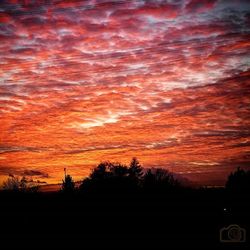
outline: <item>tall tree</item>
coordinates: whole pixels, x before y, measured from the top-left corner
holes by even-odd
[[[133,157],[130,163],[129,170],[128,168],[129,176],[134,179],[138,179],[138,180],[142,177],[143,173],[143,169],[140,164],[137,158],[135,157]]]

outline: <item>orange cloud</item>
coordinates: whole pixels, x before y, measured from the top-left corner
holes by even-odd
[[[142,2],[134,1],[111,3],[92,3],[88,1],[57,1],[52,5],[36,2],[3,1],[1,14],[0,49],[0,176],[1,180],[10,173],[19,175],[26,174],[49,183],[56,183],[61,181],[64,166],[78,180],[87,175],[91,168],[103,160],[113,160],[128,163],[133,156],[137,156],[145,167],[160,166],[182,174],[201,183],[223,183],[228,173],[236,166],[249,167],[249,95],[249,28],[247,16],[250,6],[246,3],[236,6],[232,3],[220,1],[172,1]]]

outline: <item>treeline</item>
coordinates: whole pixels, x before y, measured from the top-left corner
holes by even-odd
[[[166,169],[156,168],[147,169],[143,168],[138,160],[134,157],[128,166],[120,163],[106,162],[102,162],[92,170],[89,176],[85,178],[80,182],[75,183],[72,176],[68,175],[62,180],[62,184],[60,192],[64,194],[82,193],[89,194],[97,193],[101,194],[106,193],[135,193],[139,192],[150,193],[163,193],[187,189],[175,176],[175,175]],[[239,192],[243,191],[250,192],[250,172],[239,168],[236,171],[231,173],[228,177],[225,187],[227,190]],[[20,178],[10,175],[8,179],[3,184],[3,189],[20,192],[35,192],[39,191],[39,186],[33,182],[24,177]]]
[[[104,162],[100,163],[97,167],[93,169],[89,176],[83,180],[78,188],[77,188],[79,192],[88,193],[133,193],[142,191],[152,192],[156,192],[158,193],[181,188],[180,182],[176,179],[172,173],[165,169],[160,168],[150,169],[144,169],[136,158],[133,158],[129,166],[124,165],[120,163]],[[62,192],[69,193],[75,191],[76,189],[75,185],[71,176],[67,174],[65,178],[62,185]]]

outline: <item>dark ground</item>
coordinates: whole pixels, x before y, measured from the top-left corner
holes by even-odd
[[[172,194],[155,195],[151,194],[123,195],[113,194],[85,196],[81,195],[66,196],[56,193],[23,194],[5,193],[0,193],[0,204],[1,210],[0,214],[1,232],[0,236],[2,249],[49,249],[53,248],[70,249],[90,249],[94,248],[103,249],[171,249],[179,248],[184,249],[248,249],[250,230],[249,226],[250,204],[248,194],[229,194],[224,189],[219,190],[187,190]],[[246,229],[247,235],[247,243],[220,243],[220,229],[231,224],[237,224]]]

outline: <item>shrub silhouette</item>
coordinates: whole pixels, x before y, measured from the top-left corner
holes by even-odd
[[[238,167],[236,171],[231,173],[228,177],[226,184],[226,188],[229,190],[234,191],[250,191],[250,171],[246,171]]]

